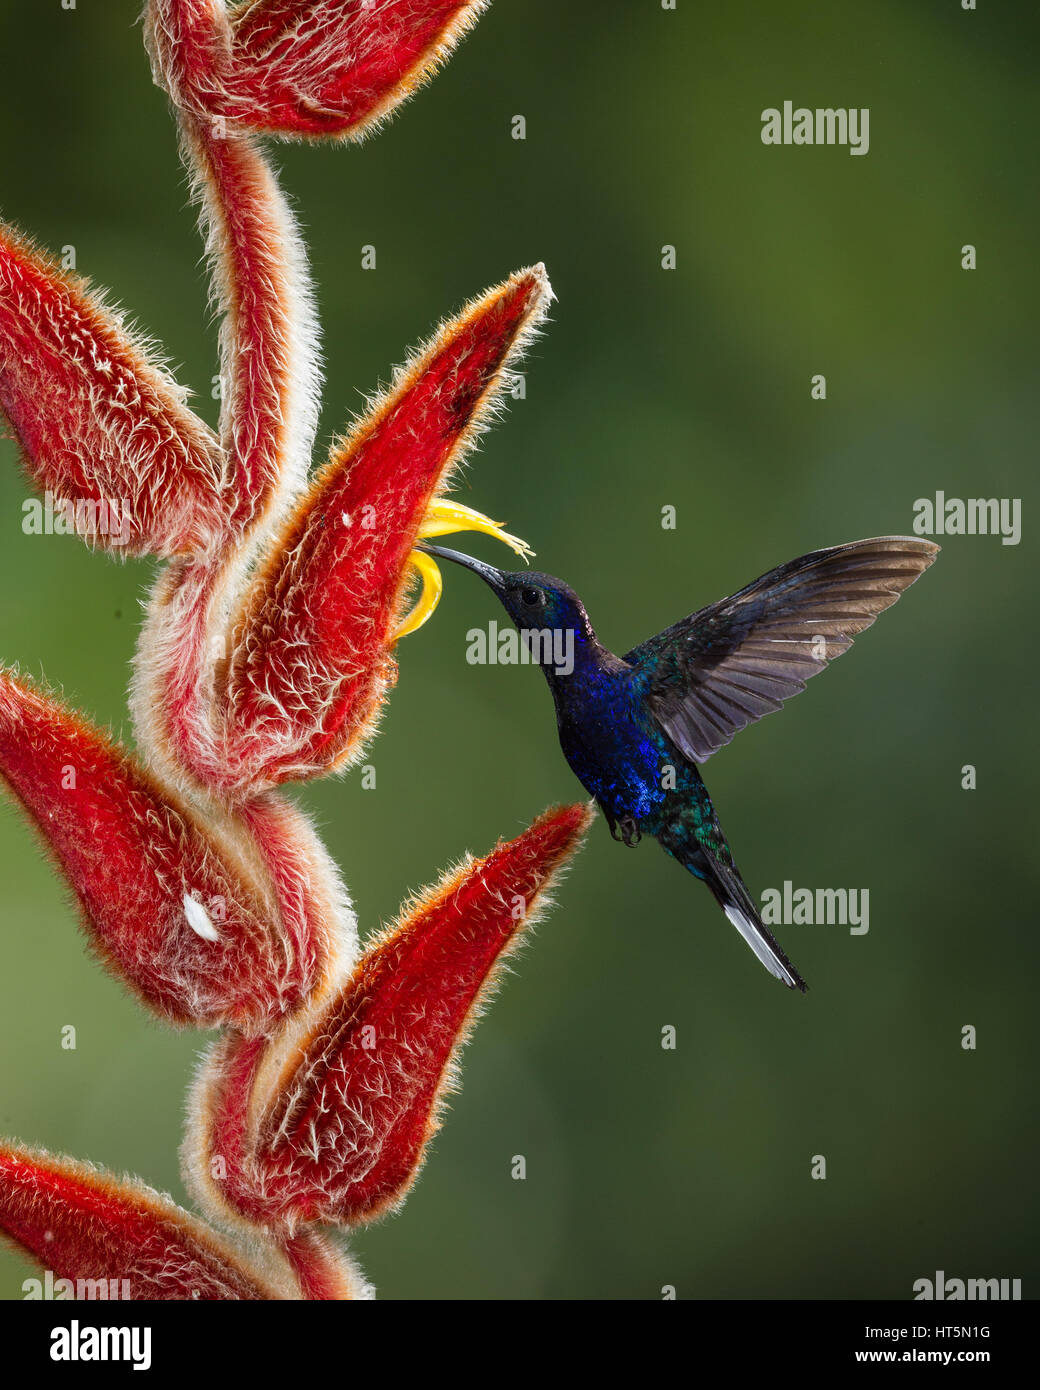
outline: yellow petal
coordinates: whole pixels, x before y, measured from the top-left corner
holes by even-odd
[[[432,615],[440,599],[443,588],[442,577],[438,566],[432,556],[413,549],[409,554],[408,562],[420,576],[422,583],[421,594],[416,604],[397,630],[394,641],[417,630],[425,624]]]
[[[503,542],[525,561],[534,553],[527,542],[505,531],[501,523],[497,523],[478,511],[452,499],[433,499],[419,528],[419,539],[425,539],[463,531],[477,531],[491,536]]]
[[[534,553],[527,542],[505,531],[502,525],[463,503],[451,499],[437,498],[430,502],[418,532],[419,540],[465,531],[477,531],[491,536],[503,542],[526,562]],[[394,641],[419,629],[432,615],[440,599],[443,588],[442,576],[434,558],[413,548],[408,557],[408,562],[422,579],[422,590],[418,601],[396,632]]]

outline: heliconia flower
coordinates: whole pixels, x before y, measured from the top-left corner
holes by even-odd
[[[64,1284],[54,1290],[70,1297],[127,1298],[133,1300],[262,1300],[304,1297],[290,1267],[270,1255],[257,1267],[227,1241],[165,1197],[137,1182],[121,1181],[95,1168],[37,1151],[0,1143],[0,1232]]]
[[[175,1022],[208,1026],[225,1022],[247,1029],[261,1026],[294,1007],[323,981],[337,947],[334,905],[322,900],[322,877],[314,871],[308,917],[288,915],[294,904],[290,892],[262,879],[253,832],[264,827],[275,836],[277,808],[262,803],[253,809],[249,827],[211,809],[205,820],[193,814],[106,737],[52,699],[0,671],[0,775],[21,802],[80,901],[89,942],[99,957],[151,1008]],[[286,875],[296,862],[284,855],[284,838],[273,841]],[[294,848],[300,843],[299,829],[293,826]]]
[[[326,0],[258,0],[227,10],[222,0],[151,0],[148,9],[148,42],[157,78],[180,104],[200,114],[220,117],[258,131],[290,136],[362,136],[427,79],[486,7],[487,0]]]
[[[171,97],[205,237],[220,328],[221,421],[216,435],[188,410],[183,393],[80,281],[58,269],[16,235],[0,227],[0,400],[37,488],[95,518],[84,538],[118,552],[164,556],[139,644],[132,694],[137,758],[30,683],[0,669],[0,775],[27,812],[80,902],[91,947],[148,1006],[174,1023],[224,1027],[197,1084],[184,1169],[201,1202],[219,1223],[246,1229],[244,1252],[151,1190],[63,1159],[0,1144],[0,1231],[80,1293],[80,1281],[128,1280],[130,1298],[335,1299],[370,1297],[371,1291],[323,1226],[363,1223],[400,1202],[419,1171],[465,1038],[504,960],[545,903],[548,886],[578,845],[592,812],[582,805],[549,811],[520,836],[448,875],[360,956],[352,909],[337,871],[306,818],[276,787],[342,767],[359,755],[395,674],[394,645],[433,613],[442,584],[435,561],[417,543],[461,529],[487,532],[527,558],[527,544],[446,493],[451,475],[499,399],[513,363],[552,297],[543,267],[521,271],[470,304],[410,360],[309,482],[321,380],[312,289],[297,225],[258,143],[260,135],[359,137],[412,92],[485,6],[483,0],[148,0],[145,29],[156,79]]]
[[[419,541],[464,531],[474,531],[492,536],[506,544],[526,562],[535,554],[526,541],[503,530],[505,523],[496,522],[453,498],[437,498],[429,504],[416,534]],[[394,636],[395,641],[423,626],[433,614],[443,591],[443,582],[436,560],[423,549],[414,549],[409,553],[408,562],[420,579],[422,588],[419,600],[396,630]]]
[[[574,805],[547,812],[519,837],[498,847],[482,860],[467,862],[409,906],[400,921],[372,945],[343,989],[290,1021],[274,1039],[224,1037],[201,1074],[193,1125],[185,1150],[197,1195],[212,1212],[291,1230],[314,1221],[352,1225],[372,1219],[402,1201],[422,1165],[425,1149],[438,1127],[443,1097],[455,1085],[455,1058],[487,996],[502,961],[537,916],[555,874],[576,849],[592,815],[587,806]]]
[[[0,405],[22,450],[26,471],[39,490],[51,494],[54,507],[85,540],[119,554],[171,555],[205,550],[222,529],[222,454],[214,433],[186,407],[185,394],[80,279],[65,272],[8,227],[0,225]]]

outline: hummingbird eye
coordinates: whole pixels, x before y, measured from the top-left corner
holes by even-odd
[[[545,600],[545,595],[541,590],[531,586],[524,586],[520,592],[520,597],[523,604],[528,607],[533,608],[541,606]]]

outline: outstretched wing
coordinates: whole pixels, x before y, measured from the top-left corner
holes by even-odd
[[[903,537],[880,537],[813,552],[770,571],[734,595],[702,609],[625,654],[624,660],[645,675],[648,707],[666,733],[689,758],[702,763],[748,724],[782,707],[783,702],[804,689],[805,682],[843,652],[933,561],[940,548],[930,541]]]

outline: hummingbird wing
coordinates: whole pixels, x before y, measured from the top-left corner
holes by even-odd
[[[645,678],[647,707],[670,738],[690,758],[701,764],[748,724],[782,707],[783,702],[804,689],[806,681],[844,651],[933,561],[940,547],[927,540],[902,537],[882,537],[812,552],[766,573],[734,595],[703,608],[625,654],[624,660]]]

